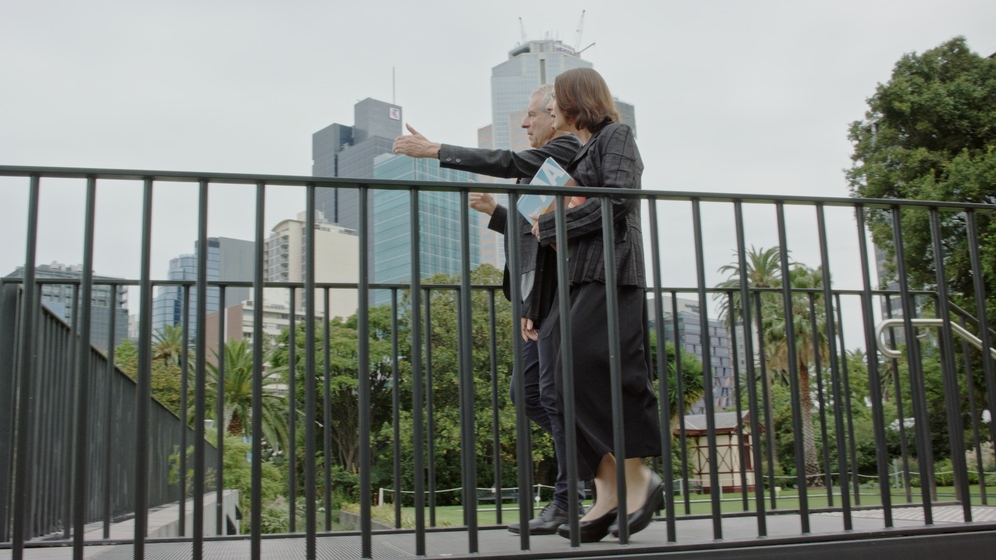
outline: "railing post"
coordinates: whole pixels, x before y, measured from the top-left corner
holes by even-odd
[[[865,211],[863,205],[855,205],[860,262],[863,286],[861,298],[862,314],[867,352],[867,364],[869,391],[872,403],[873,425],[877,449],[886,449],[884,414],[882,408],[882,398],[880,392],[880,381],[876,348],[874,341],[873,316],[869,259],[866,237],[865,220]],[[893,525],[887,458],[880,454],[877,463],[881,499],[884,512],[884,526],[890,529]],[[900,271],[901,283],[905,281],[904,272]],[[897,253],[897,260],[900,260],[901,253]],[[847,390],[848,399],[851,393]],[[858,486],[857,479],[854,486]],[[857,477],[857,471],[853,474]]]
[[[930,207],[929,214],[936,283],[938,295],[938,309],[943,325],[940,329],[942,369],[944,392],[944,396],[951,450],[951,457],[954,474],[955,493],[962,505],[965,522],[972,522],[970,490],[968,482],[965,454],[964,431],[960,403],[961,399],[954,357],[954,344],[951,332],[951,316],[944,261],[945,257],[938,208]]]
[[[142,560],[145,556],[145,541],[148,529],[148,473],[149,461],[147,449],[149,426],[149,409],[151,400],[152,324],[152,299],[151,264],[153,179],[147,178],[144,183],[142,231],[142,248],[140,276],[140,298],[138,360],[136,399],[135,446],[135,490],[134,557]],[[203,213],[204,225],[206,231],[206,182],[201,185],[204,191],[202,201],[205,205],[199,210]],[[195,555],[195,560],[200,560],[199,556]]]
[[[261,181],[256,183],[255,249],[253,291],[253,370],[252,374],[251,463],[252,485],[251,489],[250,550],[252,560],[259,560],[262,556],[261,546],[262,472],[262,429],[263,369],[265,336],[263,328],[264,294],[265,199],[265,184]]]
[[[93,280],[94,218],[96,199],[96,179],[90,176],[87,181],[84,235],[82,282],[80,294],[83,298],[79,301],[80,319],[80,336],[77,359],[78,368],[77,389],[75,408],[76,415],[74,487],[72,524],[73,528],[73,560],[82,560],[84,555],[84,528],[86,521],[86,507],[88,464],[88,426],[90,402],[91,378],[90,342],[91,326]],[[114,293],[108,300],[109,311],[114,315]]]
[[[194,560],[203,559],[204,515],[204,503],[206,467],[205,413],[206,353],[206,321],[208,292],[207,281],[208,255],[208,180],[200,180],[199,185],[197,256],[196,301],[195,387],[195,412],[194,471],[193,548],[192,552]]]
[[[718,465],[718,451],[716,442],[715,411],[715,404],[713,392],[713,377],[708,318],[708,303],[706,291],[705,260],[700,203],[699,198],[692,198],[692,205],[696,275],[696,282],[698,295],[702,352],[702,362],[704,381],[704,400],[707,430],[707,443],[711,464]],[[723,539],[721,515],[721,504],[722,488],[716,468],[710,468],[710,492],[713,535],[715,540]]]

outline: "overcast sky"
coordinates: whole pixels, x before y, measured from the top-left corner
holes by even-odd
[[[370,97],[403,105],[406,120],[433,140],[475,146],[477,129],[490,121],[490,72],[521,39],[520,16],[528,38],[556,37],[573,46],[581,11],[586,9],[581,46],[596,43],[582,54],[606,79],[614,95],[635,105],[639,146],[645,163],[644,188],[690,191],[848,196],[843,170],[850,165],[849,123],[863,117],[866,101],[904,53],[925,51],[955,36],[964,35],[973,51],[986,56],[996,52],[996,2],[979,0],[926,1],[746,2],[601,1],[573,2],[506,1],[226,2],[57,1],[31,2],[0,0],[0,164],[310,175],[312,133],[334,122],[352,124],[354,102]],[[139,195],[135,185],[102,183],[98,197],[97,273],[135,277],[138,269]],[[48,181],[43,191],[38,262],[81,263],[81,183]],[[164,279],[170,257],[193,251],[196,221],[195,188],[174,184],[157,188],[152,276]],[[0,276],[23,261],[26,180],[0,179]],[[694,286],[688,204],[662,205],[667,286]],[[253,198],[243,186],[212,189],[210,234],[252,239]],[[858,287],[854,222],[849,212],[828,212],[835,287]],[[708,284],[723,278],[714,271],[733,258],[732,212],[728,206],[705,205]],[[812,209],[788,209],[792,257],[814,266],[819,264]],[[267,228],[305,208],[299,189],[271,189]],[[767,247],[777,243],[770,208],[749,210],[748,244]]]

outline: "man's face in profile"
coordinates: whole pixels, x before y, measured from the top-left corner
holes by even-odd
[[[539,148],[543,146],[551,140],[555,132],[553,125],[553,119],[543,103],[543,96],[540,92],[531,97],[526,117],[523,120],[521,126],[526,130],[531,148]]]

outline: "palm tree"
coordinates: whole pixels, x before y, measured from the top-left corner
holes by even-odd
[[[164,361],[166,365],[180,366],[183,350],[186,345],[183,335],[183,328],[179,325],[165,325],[160,329],[156,330],[153,336],[153,359],[160,359]]]
[[[825,307],[818,303],[814,306],[816,317],[817,332],[813,333],[808,292],[792,292],[792,323],[795,340],[795,354],[799,388],[803,444],[807,479],[816,483],[820,482],[820,465],[815,440],[812,418],[811,367],[815,362],[817,351],[824,362],[828,352]],[[790,370],[786,315],[783,303],[762,307],[762,325],[766,346],[766,357],[772,369],[782,371],[786,376]],[[790,285],[793,290],[822,288],[822,268],[812,269],[797,263],[790,271]],[[822,299],[822,295],[816,295],[817,300]]]
[[[823,359],[827,353],[825,306],[819,303],[815,305],[818,332],[812,333],[812,323],[810,315],[808,292],[793,292],[791,314],[796,345],[795,349],[803,424],[802,434],[807,477],[810,481],[819,482],[820,467],[812,421],[812,401],[810,389],[810,372],[817,351]],[[781,296],[775,292],[761,292],[760,330],[765,344],[765,358],[772,381],[788,382],[789,367],[785,309]],[[780,247],[756,249],[752,246],[746,257],[747,282],[750,288],[781,288]],[[791,263],[789,283],[792,289],[818,289],[822,287],[822,268],[811,269],[799,263]],[[731,329],[739,322],[743,322],[743,312],[740,294],[736,291],[731,299],[720,293],[715,298],[723,298],[720,303],[720,313]],[[716,287],[732,290],[740,290],[740,266],[736,261],[720,268],[720,272],[729,273],[728,279]],[[765,401],[766,418],[772,418],[773,409],[770,397]],[[816,295],[819,302],[821,295]]]
[[[218,422],[219,428],[232,435],[251,436],[252,402],[253,350],[248,341],[242,340],[228,342],[224,348],[224,417]],[[285,448],[288,441],[287,428],[284,418],[287,402],[285,392],[280,386],[280,379],[272,367],[262,372],[262,436],[275,447]],[[216,413],[216,407],[218,391],[217,351],[215,363],[206,363],[206,415],[212,419]]]
[[[745,257],[747,282],[748,288],[779,288],[781,284],[780,247],[756,248],[752,245]],[[719,302],[719,317],[726,322],[731,332],[735,332],[736,323],[745,323],[740,291],[741,282],[738,253],[734,252],[734,262],[719,268],[718,272],[728,274],[727,280],[716,286],[733,291],[732,299],[721,293],[714,296]],[[762,314],[778,301],[778,294],[774,292],[760,292],[757,297],[762,301]],[[745,336],[750,336],[756,323],[755,307],[750,300],[747,304],[752,316],[752,325],[744,325]],[[773,419],[773,406],[769,390],[764,399],[765,418]],[[777,373],[769,368],[768,373],[773,378]]]

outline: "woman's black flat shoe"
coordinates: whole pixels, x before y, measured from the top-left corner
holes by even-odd
[[[665,489],[663,482],[656,472],[652,472],[646,501],[642,507],[628,516],[628,520],[629,534],[631,535],[643,530],[649,525],[655,512],[663,506]],[[618,525],[614,523],[609,529],[614,537],[618,537],[619,534]]]
[[[609,527],[616,521],[617,515],[617,510],[613,509],[601,517],[593,520],[579,522],[579,540],[583,543],[597,542],[604,538],[609,532]],[[564,538],[570,538],[570,524],[563,524],[558,527],[557,533]]]

